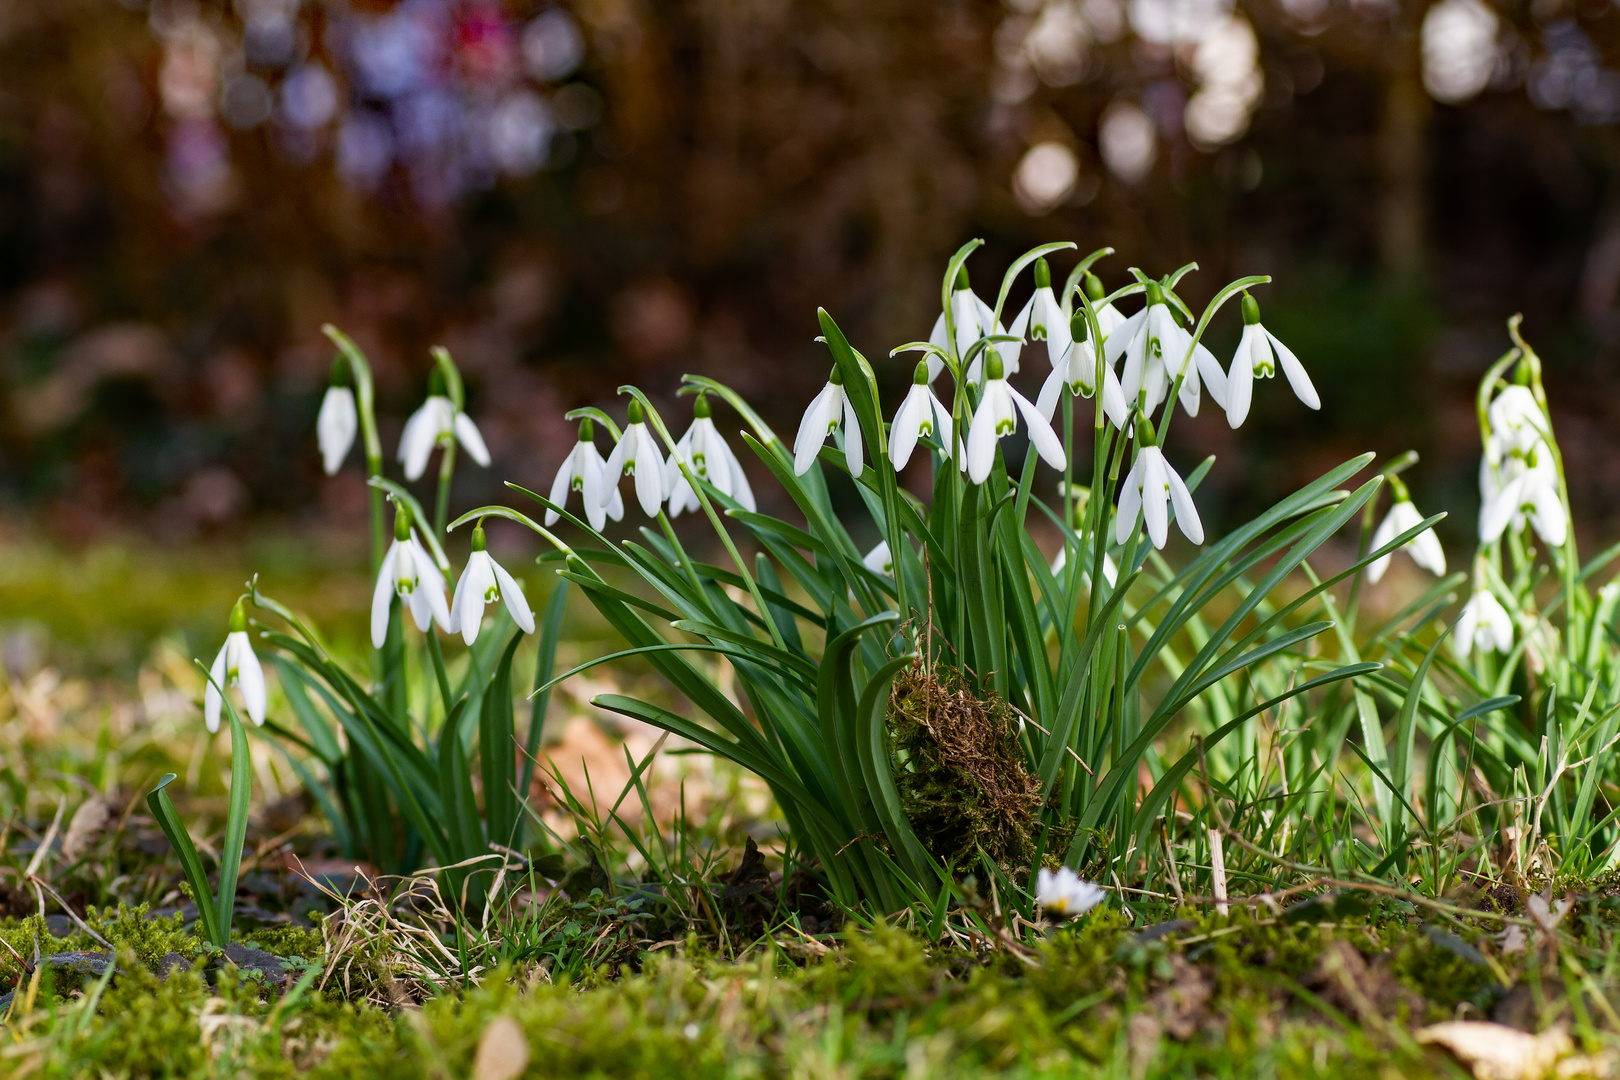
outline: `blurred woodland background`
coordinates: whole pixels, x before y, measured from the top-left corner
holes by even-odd
[[[1517,310],[1544,356],[1579,522],[1612,539],[1620,511],[1620,11],[1600,0],[716,0],[0,0],[0,512],[67,544],[130,528],[167,542],[230,535],[263,521],[360,523],[365,496],[358,468],[322,478],[311,431],[332,354],[318,327],[334,321],[364,345],[377,369],[387,449],[424,393],[432,343],[451,347],[496,463],[464,474],[463,498],[499,497],[503,477],[543,486],[575,436],[561,415],[631,379],[667,399],[683,371],[704,371],[737,386],[787,429],[827,373],[814,313],[825,305],[870,357],[929,331],[945,257],[969,236],[990,241],[970,263],[987,291],[1016,252],[1052,238],[1119,249],[1102,269],[1111,288],[1133,263],[1156,275],[1196,258],[1187,293],[1200,302],[1231,275],[1264,272],[1279,280],[1258,292],[1268,324],[1297,350],[1322,391],[1324,411],[1308,414],[1286,393],[1262,395],[1240,438],[1210,409],[1177,442],[1222,459],[1199,501],[1211,520],[1264,501],[1356,450],[1420,450],[1419,505],[1452,510],[1456,531],[1472,522],[1478,442],[1471,392],[1481,370],[1507,347],[1503,321]],[[1220,321],[1212,344],[1229,357],[1236,316]],[[879,364],[898,396],[911,365]]]

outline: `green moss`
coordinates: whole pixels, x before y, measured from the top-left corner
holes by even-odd
[[[1005,873],[1023,881],[1036,858],[1040,800],[1038,780],[1028,772],[1018,737],[1018,717],[995,692],[976,686],[967,673],[943,663],[926,672],[919,663],[895,678],[888,709],[891,765],[902,808],[924,848],[947,864],[968,872],[980,851]]]

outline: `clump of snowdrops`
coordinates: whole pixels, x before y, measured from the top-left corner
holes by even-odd
[[[430,855],[472,901],[498,886],[478,864],[518,845],[545,699],[554,684],[595,665],[639,657],[694,706],[695,715],[616,693],[595,704],[661,728],[761,776],[787,819],[789,854],[840,903],[887,912],[915,904],[937,922],[953,899],[989,892],[1027,914],[1077,915],[1104,895],[1077,874],[1226,893],[1222,832],[1249,829],[1252,877],[1280,870],[1378,876],[1455,832],[1471,770],[1543,801],[1502,810],[1544,844],[1547,813],[1590,817],[1597,781],[1572,789],[1570,747],[1613,744],[1614,708],[1594,709],[1598,684],[1612,697],[1614,586],[1584,597],[1562,479],[1534,355],[1522,342],[1486,376],[1479,407],[1486,444],[1481,549],[1442,694],[1431,680],[1440,640],[1434,621],[1454,596],[1441,545],[1392,466],[1347,488],[1372,455],[1353,458],[1207,543],[1195,496],[1214,461],[1182,462],[1171,437],[1177,415],[1214,407],[1239,428],[1258,390],[1283,383],[1305,409],[1321,402],[1303,363],[1262,321],[1256,276],[1228,283],[1196,314],[1177,291],[1193,264],[1155,279],[1139,270],[1110,292],[1094,269],[1110,248],[1077,260],[1059,286],[1052,264],[1074,244],[1043,244],[1008,266],[991,301],[972,289],[966,264],[978,241],[953,255],[942,278],[940,313],[926,339],[901,343],[874,365],[819,311],[830,371],[789,444],[724,383],[686,375],[693,418],[679,437],[653,401],[631,385],[623,426],[599,407],[573,410],[580,437],[544,492],[509,483],[537,511],[490,504],[446,520],[457,444],[481,465],[489,461],[448,354],[437,351],[433,392],[407,425],[398,457],[410,482],[442,448],[435,515],[384,474],[364,357],[331,327],[341,355],[318,424],[325,467],[336,470],[360,434],[373,489],[373,665],[369,685],[339,666],[300,619],[255,589],[245,598],[292,628],[264,634],[300,733],[275,731],[327,769],[311,779],[346,847],[403,869]],[[511,702],[512,656],[536,621],[518,581],[488,554],[481,524],[491,516],[520,522],[547,543],[540,558],[585,593],[626,647],[553,676],[562,591],[554,592],[536,661],[531,724],[520,746]],[[1021,812],[941,847],[915,786],[944,763],[972,782],[1016,787]],[[1401,550],[1442,578],[1433,591],[1380,627],[1358,631],[1360,592]],[[1355,557],[1320,573],[1309,557],[1360,517]],[[1527,529],[1553,546],[1561,590],[1535,615],[1543,584]],[[406,670],[413,657],[440,691],[417,717],[406,707]],[[1218,359],[1203,342],[1215,319],[1236,316],[1243,328],[1233,357]],[[472,654],[460,685],[452,688],[438,635],[459,636]],[[468,524],[472,553],[452,593],[446,543]],[[897,404],[881,401],[882,367],[911,364],[911,384]],[[1525,723],[1545,727],[1541,742],[1500,729],[1507,709],[1535,699]],[[697,514],[711,535],[697,548],[674,527],[682,514]],[[1585,699],[1536,683],[1560,662]],[[649,520],[632,539],[604,535],[634,507]],[[1544,615],[1562,605],[1571,621],[1564,651]],[[245,637],[230,651],[222,687],[253,653]],[[748,472],[768,472],[778,488],[761,508]],[[474,744],[482,772],[482,800],[468,783]],[[1375,499],[1387,485],[1392,506],[1374,530]],[[1009,318],[1008,299],[1028,281],[1029,299]],[[1601,673],[1570,658],[1601,654]],[[405,613],[423,637],[406,642]]]

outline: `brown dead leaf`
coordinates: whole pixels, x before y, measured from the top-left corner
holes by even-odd
[[[62,856],[68,864],[76,862],[90,851],[105,829],[112,816],[111,809],[103,799],[93,796],[82,803],[72,818],[62,845]]]
[[[1148,1004],[1156,1014],[1166,1033],[1180,1041],[1187,1041],[1196,1033],[1204,1017],[1213,988],[1210,980],[1202,970],[1178,954],[1170,958],[1173,972],[1171,981],[1152,996]]]
[[[501,1015],[491,1021],[480,1038],[471,1075],[473,1080],[514,1080],[522,1074],[528,1065],[530,1052],[526,1038],[519,1024],[509,1016]]]
[[[1450,1021],[1421,1029],[1415,1034],[1418,1042],[1443,1046],[1471,1069],[1478,1080],[1544,1080],[1553,1069],[1559,1058],[1570,1053],[1573,1045],[1566,1030],[1558,1026],[1535,1036],[1503,1025],[1484,1021]]]

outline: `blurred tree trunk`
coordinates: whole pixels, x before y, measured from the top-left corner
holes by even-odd
[[[1399,33],[1399,58],[1384,87],[1378,136],[1378,146],[1381,186],[1377,225],[1380,260],[1388,277],[1408,280],[1422,274],[1427,222],[1426,194],[1429,171],[1426,151],[1431,102],[1422,84],[1415,33]]]

